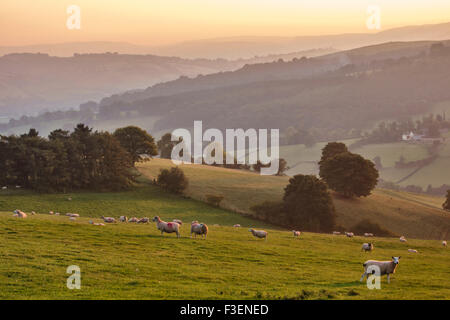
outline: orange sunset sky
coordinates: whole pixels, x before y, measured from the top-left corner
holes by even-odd
[[[0,46],[11,46],[79,41],[123,41],[145,45],[163,45],[190,40],[221,37],[240,36],[286,36],[332,34],[348,32],[370,32],[366,27],[367,11],[368,5],[379,5],[382,11],[381,19],[382,29],[408,25],[438,23],[450,21],[450,0],[444,0],[211,0],[29,0],[0,0]],[[73,4],[81,7],[81,30],[68,30],[66,26],[67,15],[66,8]]]

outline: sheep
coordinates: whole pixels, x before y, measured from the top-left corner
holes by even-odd
[[[445,241],[442,241],[442,245],[445,247],[447,247],[447,241],[443,240]]]
[[[292,230],[294,238],[295,237],[299,237],[301,234],[301,232],[300,231]]]
[[[182,225],[182,221],[178,219],[174,219],[173,222],[177,223],[181,226]]]
[[[369,260],[363,263],[364,271],[364,272],[361,277],[360,282],[362,282],[367,275],[368,278],[368,268],[371,266],[375,266],[379,267],[380,272],[380,276],[387,274],[387,282],[390,283],[390,274],[396,273],[395,272],[398,264],[401,257],[392,257],[392,261],[385,261]]]
[[[163,235],[164,232],[169,233],[174,233],[174,231],[179,239],[180,235],[179,229],[180,225],[178,223],[174,222],[165,222],[161,220],[159,216],[155,216],[152,220],[154,222],[156,222],[157,229],[161,231],[161,235]]]
[[[3,190],[7,190],[7,186],[3,186],[2,189]]]
[[[16,209],[15,211],[14,209],[14,217],[25,218],[27,218],[27,214],[24,212],[20,210]]]
[[[110,223],[114,223],[116,222],[115,218],[110,217],[106,217],[102,216],[101,218],[105,221],[103,222]]]
[[[413,253],[417,253],[419,252],[415,249],[408,249],[408,252]]]
[[[67,198],[68,201],[72,201],[72,198],[70,197]]]
[[[76,213],[72,213],[71,212],[70,217],[80,217],[80,215]]]
[[[371,251],[375,248],[374,247],[372,243],[363,243],[362,248],[362,250],[366,251],[364,252]]]
[[[136,223],[140,220],[138,218],[134,217],[133,217],[129,219],[128,222],[132,223]]]
[[[61,214],[58,212],[56,212],[55,215],[58,216]]]
[[[51,215],[54,215],[54,212],[53,211],[49,211],[50,216]]]
[[[128,222],[128,217],[126,216],[120,216],[119,221],[124,222]]]
[[[335,235],[339,235],[342,233],[338,231],[333,231],[333,233],[331,234]]]
[[[253,235],[254,236],[258,238],[265,238],[263,239],[267,240],[267,237],[268,233],[267,232],[263,230],[259,230],[249,229],[249,233],[250,231]]]
[[[76,220],[76,218],[71,216],[69,219],[69,220],[74,221]]]
[[[367,237],[372,237],[375,236],[371,233],[364,233],[364,236]]]
[[[191,225],[191,239],[193,233],[195,238],[197,236],[195,235],[200,235],[206,239],[208,231],[208,227],[206,224],[195,222],[194,221]]]
[[[345,232],[345,235],[348,237],[354,237],[354,233],[352,232]]]
[[[36,213],[37,212],[33,211],[32,210],[31,215],[36,215]]]
[[[238,228],[242,227],[241,226],[240,224],[236,224],[234,225],[233,226],[233,227]]]
[[[101,223],[95,223],[91,220],[88,222],[93,225],[100,226],[105,226],[105,224]]]
[[[20,189],[22,187],[19,185],[14,186],[17,188],[15,189]]]
[[[406,238],[403,236],[402,236],[399,238],[400,242],[407,242]]]
[[[149,218],[145,217],[140,219],[136,222],[139,223],[149,223],[150,219],[149,221]]]

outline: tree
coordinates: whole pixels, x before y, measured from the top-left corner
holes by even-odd
[[[257,163],[252,165],[252,167],[254,171],[259,173],[261,172],[261,168],[266,168],[270,167],[270,163],[268,164],[264,164],[259,160],[257,160]]]
[[[443,209],[449,211],[450,211],[450,189],[447,191],[446,200],[443,205]]]
[[[329,142],[322,150],[322,156],[320,162],[319,160],[319,165],[321,165],[324,161],[337,155],[341,153],[344,153],[349,152],[347,147],[344,143],[334,142]]]
[[[171,159],[172,150],[178,143],[182,141],[182,138],[180,137],[178,142],[174,141],[172,141],[172,134],[170,133],[165,133],[157,143],[157,145],[160,155],[161,158],[166,159]]]
[[[288,180],[289,184],[285,187],[283,200],[284,204],[284,209],[287,215],[288,223],[294,227],[298,227],[304,230],[319,232],[327,232],[331,231],[335,225],[335,208],[330,194],[325,183],[312,175],[303,175],[299,174]]]
[[[188,185],[188,180],[184,173],[179,167],[173,167],[169,169],[161,169],[160,173],[157,178],[157,184],[163,188],[168,191],[176,194],[180,194],[184,192]]]
[[[119,128],[114,132],[114,136],[125,150],[130,153],[133,165],[137,162],[142,160],[142,155],[154,156],[158,154],[158,150],[153,137],[144,130],[138,127],[134,126],[127,126],[129,127]]]
[[[280,176],[284,175],[284,172],[290,169],[287,164],[287,161],[285,159],[281,158],[279,160],[279,166],[278,170],[277,175]]]
[[[327,184],[331,189],[347,197],[355,197],[368,196],[375,187],[378,181],[379,174],[373,162],[362,157],[362,156],[348,152],[344,152],[327,159],[321,163],[320,168],[319,175]]]

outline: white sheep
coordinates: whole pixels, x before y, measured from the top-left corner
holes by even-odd
[[[36,215],[36,212],[35,211],[31,211],[31,215]]]
[[[363,243],[362,248],[362,250],[366,251],[364,252],[371,251],[375,248],[374,247],[372,243]]]
[[[27,214],[24,212],[20,210],[16,209],[15,211],[14,209],[14,216],[16,217],[23,218],[27,218]]]
[[[161,220],[159,216],[155,216],[152,220],[154,222],[156,222],[157,229],[161,231],[161,235],[163,235],[164,232],[169,233],[176,233],[176,234],[178,238],[180,237],[180,233],[179,230],[180,226],[178,223],[174,222],[166,222]]]
[[[267,237],[268,233],[266,231],[262,230],[249,229],[249,230],[253,235],[254,236],[258,238],[265,238],[263,239],[267,240]]]
[[[413,253],[417,253],[419,252],[415,249],[408,249],[408,252]]]
[[[354,237],[354,233],[352,232],[345,232],[345,235],[348,237]]]
[[[136,222],[139,223],[149,223],[150,219],[146,217],[140,219]]]
[[[406,238],[403,236],[402,236],[399,238],[400,242],[407,242]]]
[[[69,217],[69,218],[71,221],[75,221],[76,219],[76,217],[71,217],[73,216]]]
[[[443,240],[445,241],[442,241],[442,245],[445,247],[447,247],[447,241]]]
[[[50,216],[51,215],[54,215],[54,212],[53,211],[49,211]]]
[[[58,216],[61,214],[58,212],[56,212],[55,215]]]
[[[3,186],[2,189],[3,190],[7,190],[7,186]]]
[[[208,232],[208,227],[206,224],[200,223],[199,223],[195,221],[191,225],[191,234],[190,236],[191,238],[193,233],[195,238],[197,236],[195,235],[200,235],[206,239]]]
[[[373,237],[373,234],[371,233],[364,233],[364,236],[367,237]]]
[[[80,215],[76,213],[72,213],[71,212],[70,217],[76,217],[74,218],[79,217],[80,217]]]
[[[126,216],[120,216],[119,221],[124,222],[128,222],[128,217]]]
[[[181,226],[182,225],[182,221],[178,219],[173,219],[173,222],[177,223]]]
[[[380,276],[387,274],[387,282],[390,283],[390,274],[396,273],[395,272],[398,264],[401,257],[392,257],[392,261],[385,261],[369,260],[364,263],[363,262],[364,272],[360,280],[361,283],[364,279],[364,277],[369,276],[368,270],[370,266],[378,267],[380,272]],[[375,273],[375,270],[373,270],[373,273]]]
[[[233,227],[238,228],[242,227],[241,226],[240,224],[236,224],[234,225],[233,226]]]
[[[110,217],[106,217],[102,216],[101,218],[105,221],[103,222],[110,223],[114,223],[116,222],[115,218]]]
[[[335,235],[339,235],[342,233],[338,231],[333,231],[333,233],[331,234]]]
[[[301,232],[300,231],[292,230],[294,238],[295,237],[299,237],[301,234]]]

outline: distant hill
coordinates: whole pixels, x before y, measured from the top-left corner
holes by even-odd
[[[252,57],[256,55],[264,55],[270,53],[285,53],[316,48],[331,47],[342,50],[388,42],[401,41],[440,40],[450,39],[450,23],[443,23],[415,26],[409,26],[385,30],[377,33],[365,33],[326,35],[316,36],[286,37],[235,37],[211,39],[192,41],[182,43],[158,48],[152,48],[154,53],[165,55],[176,55],[185,57],[226,58],[233,58]]]
[[[206,59],[187,59],[149,55],[105,53],[91,54],[78,54],[68,57],[57,57],[46,54],[31,53],[17,54],[10,54],[0,57],[0,116],[20,116],[24,114],[36,114],[46,110],[58,110],[77,107],[81,103],[90,100],[98,100],[109,95],[129,90],[135,91],[155,84],[176,79],[182,76],[189,77],[239,69],[246,64],[267,62],[271,62],[279,59],[289,59],[316,56],[336,52],[330,48],[290,53],[285,55],[272,55],[232,61],[221,59],[210,60]],[[47,52],[58,53],[49,48]]]

